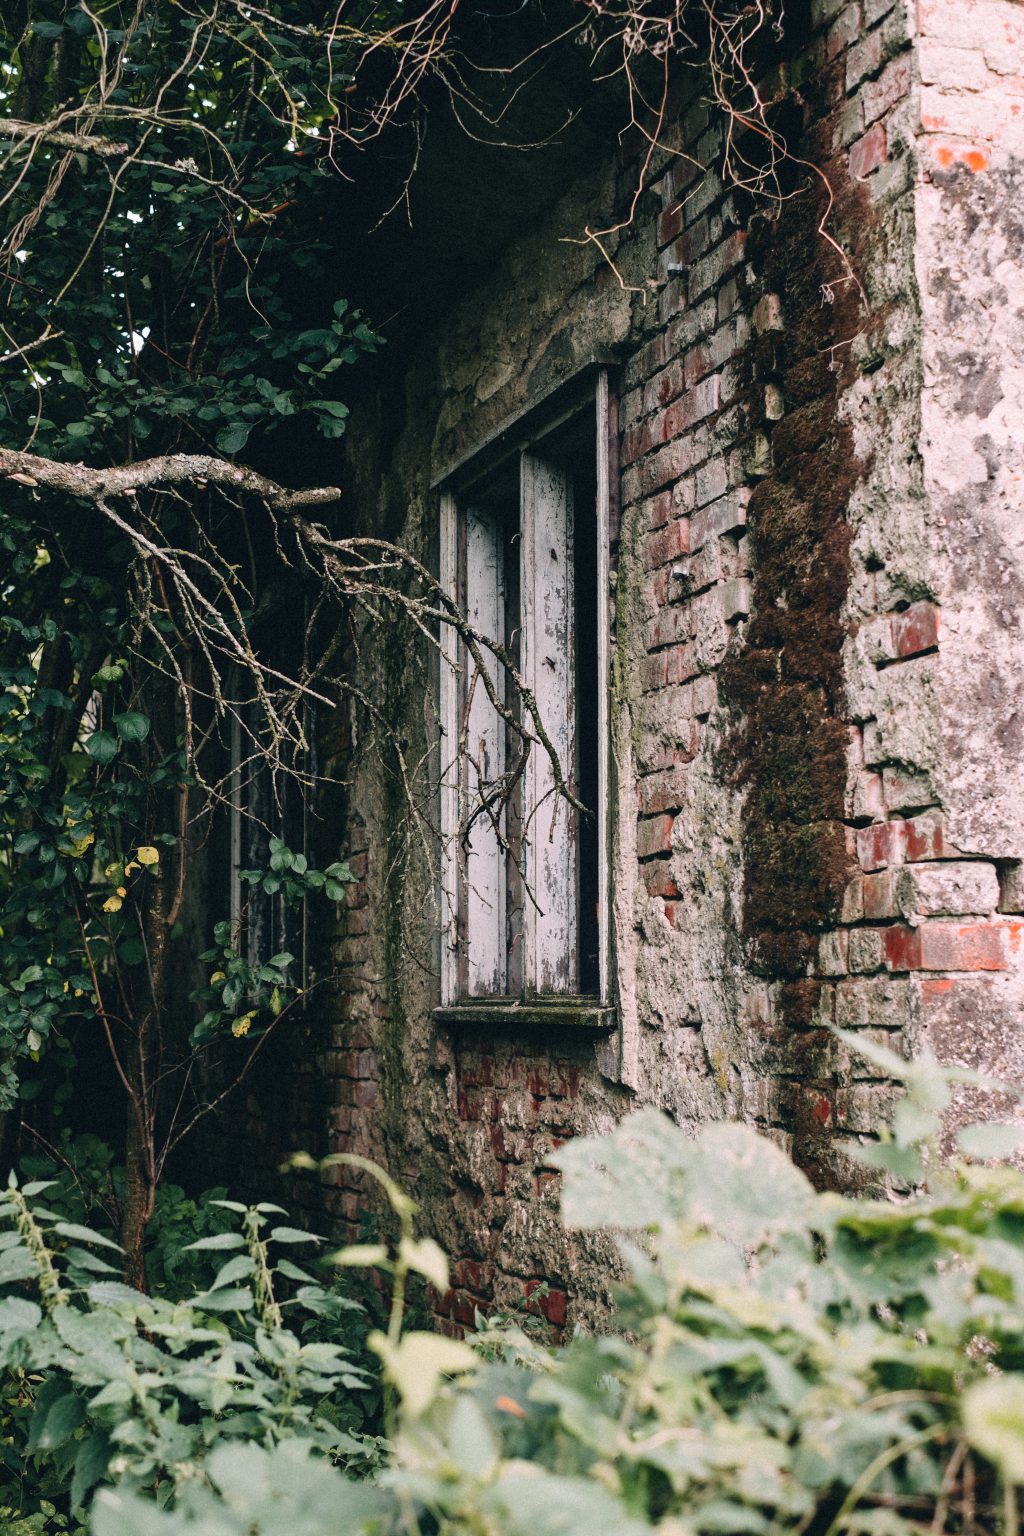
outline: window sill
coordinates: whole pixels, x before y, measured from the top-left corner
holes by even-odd
[[[592,997],[532,998],[527,1001],[508,999],[482,999],[464,1000],[454,1005],[435,1009],[433,1015],[436,1022],[445,1026],[501,1030],[511,1028],[569,1029],[573,1031],[607,1032],[617,1026],[616,1009]]]

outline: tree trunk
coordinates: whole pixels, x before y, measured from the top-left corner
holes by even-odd
[[[167,1003],[170,936],[179,903],[176,892],[184,878],[186,815],[178,817],[181,837],[176,860],[162,861],[146,876],[146,903],[139,916],[146,950],[145,975],[134,998],[135,1035],[127,1051],[126,1074],[130,1095],[125,1150],[125,1190],[120,1236],[125,1255],[125,1280],[136,1289],[146,1290],[144,1240],[154,1208],[158,1165],[157,1141],[159,1104],[168,1010]],[[152,731],[147,747],[153,761],[165,754],[177,737],[179,698],[165,678],[153,684],[150,694]],[[148,820],[152,830],[164,831],[174,820],[176,810],[187,812],[187,789],[180,785],[176,792],[159,792],[151,802]],[[168,863],[176,865],[173,879]]]
[[[129,1104],[128,1123],[125,1152],[126,1172],[120,1239],[125,1254],[124,1269],[126,1283],[140,1291],[147,1290],[144,1245],[146,1230],[153,1212],[155,1192],[152,1175],[152,1138],[144,1105],[142,1115],[133,1112],[133,1107]]]

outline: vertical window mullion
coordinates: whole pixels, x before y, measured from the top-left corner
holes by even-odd
[[[522,667],[524,678],[537,703],[541,721],[567,779],[573,776],[575,759],[573,504],[571,477],[562,467],[526,450],[520,458]],[[524,908],[524,978],[526,989],[539,993],[575,991],[577,984],[578,887],[576,817],[556,788],[553,768],[547,750],[535,743],[528,762],[525,789],[526,821],[524,832],[527,893]]]

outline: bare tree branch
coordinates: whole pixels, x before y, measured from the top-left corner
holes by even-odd
[[[258,498],[274,511],[288,512],[299,507],[331,505],[341,498],[340,488],[328,486],[298,490],[288,489],[254,471],[214,456],[176,453],[104,469],[94,469],[82,463],[60,463],[35,454],[0,448],[0,475],[23,485],[61,492],[100,505],[114,497],[132,497],[141,489],[184,484],[199,487],[209,484]]]
[[[11,118],[0,118],[0,137],[18,141],[36,143],[44,140],[63,149],[96,154],[102,157],[112,157],[126,154],[129,148],[128,144],[92,134],[78,134],[62,130],[51,124],[27,122]]]

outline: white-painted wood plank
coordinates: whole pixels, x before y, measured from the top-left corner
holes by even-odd
[[[459,645],[454,630],[442,624],[440,636],[439,724],[440,728],[439,761],[441,857],[440,904],[440,977],[442,1006],[449,1006],[456,1001],[458,993],[458,903],[459,899],[458,838],[460,790],[458,745],[459,727]],[[439,579],[445,593],[455,601],[460,601],[458,586],[458,512],[455,496],[445,491],[440,498],[440,522]]]
[[[610,574],[609,569],[610,511],[613,440],[609,377],[606,369],[598,375],[596,395],[597,514],[597,638],[598,716],[597,723],[598,773],[598,873],[600,994],[603,1001],[610,997],[611,975],[611,955],[609,819],[610,814],[609,731],[610,650],[609,637]]]
[[[466,983],[469,996],[501,995],[506,987],[505,858],[499,835],[504,817],[499,817],[497,827],[489,814],[473,815],[488,800],[505,769],[505,727],[487,692],[483,676],[467,654],[464,671],[465,748],[463,774],[465,793],[462,815],[474,817],[465,845],[464,916],[462,926],[466,948]],[[493,515],[467,506],[464,511],[465,525],[466,618],[477,632],[494,641],[504,637],[504,581],[502,532]],[[504,684],[499,670],[491,660],[487,669],[497,689]]]
[[[525,451],[520,458],[522,651],[524,677],[537,702],[542,721],[566,777],[573,779],[575,760],[573,503],[570,477],[558,465]],[[578,895],[576,819],[564,799],[555,792],[555,778],[548,754],[536,745],[530,755],[525,787],[525,865],[528,888],[524,921],[526,983],[537,992],[574,991],[578,975]]]

